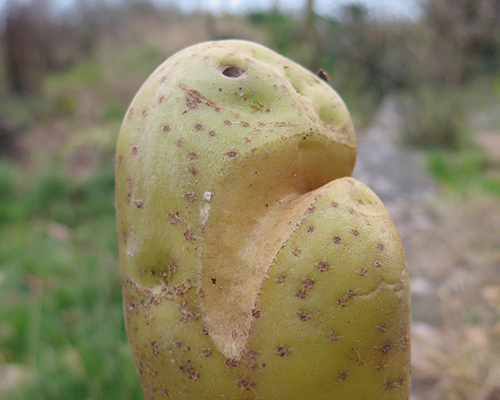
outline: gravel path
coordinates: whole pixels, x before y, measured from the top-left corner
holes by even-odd
[[[494,342],[500,345],[500,325],[498,312],[500,305],[500,202],[493,198],[460,199],[442,195],[426,171],[422,152],[404,149],[400,144],[402,133],[395,100],[388,98],[382,106],[371,127],[363,134],[358,135],[358,161],[353,176],[369,186],[383,201],[390,213],[402,238],[410,274],[412,298],[412,400],[437,400],[467,398],[481,400],[500,400],[500,361],[492,350]]]
[[[417,201],[428,200],[434,196],[434,182],[427,174],[423,165],[424,160],[419,152],[404,149],[400,146],[402,139],[402,131],[395,102],[392,98],[388,98],[383,104],[375,117],[371,127],[363,134],[358,137],[358,158],[353,177],[367,184],[384,202],[391,201]]]
[[[374,119],[371,127],[363,134],[358,136],[358,158],[353,177],[368,185],[382,200],[389,211],[401,235],[407,256],[411,279],[413,319],[422,319],[435,325],[440,323],[440,318],[434,302],[434,298],[436,291],[432,284],[419,267],[421,263],[415,251],[415,245],[420,244],[414,240],[418,236],[425,236],[425,232],[431,230],[436,222],[430,205],[435,197],[435,181],[426,173],[423,154],[417,151],[405,149],[401,146],[402,136],[401,124],[397,111],[397,107],[394,99],[388,98],[382,105]]]
[[[425,170],[423,155],[418,152],[405,149],[401,146],[402,131],[395,101],[389,97],[383,104],[375,117],[371,127],[357,138],[358,155],[356,167],[353,176],[367,185],[381,198],[391,215],[402,238],[409,265],[412,294],[412,321],[422,321],[431,326],[437,326],[442,322],[437,303],[437,290],[430,277],[420,268],[423,260],[419,259],[419,250],[429,231],[433,228],[436,222],[432,214],[430,205],[435,196],[435,183]],[[418,384],[413,384],[411,400],[424,400]]]

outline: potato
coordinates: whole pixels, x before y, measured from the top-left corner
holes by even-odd
[[[291,61],[256,43],[234,40],[203,43],[188,48],[167,59],[147,80],[128,109],[119,136],[116,161],[116,207],[127,333],[138,373],[147,399],[249,399],[272,400],[313,399],[408,399],[410,391],[410,301],[408,273],[400,237],[382,202],[363,184],[351,178],[356,156],[354,132],[348,111],[337,93],[323,80]]]

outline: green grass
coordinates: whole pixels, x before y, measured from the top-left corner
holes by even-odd
[[[0,373],[0,400],[139,400],[143,396],[126,337],[123,318],[121,284],[114,205],[114,153],[119,127],[128,103],[141,83],[165,57],[153,46],[116,49],[116,53],[77,65],[66,71],[47,75],[44,83],[45,94],[39,98],[25,99],[9,98],[0,105],[0,117],[8,117],[28,137],[38,130],[50,133],[55,123],[62,122],[67,133],[54,147],[34,148],[24,163],[17,163],[0,160],[0,368],[7,366],[21,367],[21,377],[8,391],[2,390]],[[85,111],[89,97],[93,108]]]
[[[462,151],[440,150],[434,150],[429,153],[428,158],[428,163],[429,171],[437,178],[440,183],[452,192],[462,196],[467,196],[476,193],[485,195],[500,196],[500,176],[493,176],[487,173],[488,159],[484,154],[474,150]]]
[[[102,67],[97,61],[88,61],[63,72],[58,72],[49,74],[46,82],[48,87],[53,90],[64,90],[68,88],[77,88],[86,86],[90,84],[97,83],[102,80]]]
[[[26,376],[24,383],[7,393],[0,393],[0,397],[5,400],[80,399],[85,400],[92,399],[121,400],[142,398],[142,393],[132,361],[124,329],[114,210],[114,166],[112,154],[105,150],[90,177],[77,183],[59,171],[64,170],[61,160],[55,159],[41,171],[34,173],[11,163],[0,163],[0,260],[2,279],[0,290],[0,361],[22,366]]]

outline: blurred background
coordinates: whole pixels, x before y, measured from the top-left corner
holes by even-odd
[[[148,0],[0,0],[0,399],[138,400],[143,398],[124,332],[114,210],[114,149],[122,117],[135,92],[154,69],[177,50],[201,41],[239,37],[259,42],[315,71],[322,67],[352,113],[358,140],[359,157],[354,176],[370,186],[384,200],[403,238],[412,282],[413,322],[413,400],[500,400],[500,0],[407,0],[403,1],[293,0]]]

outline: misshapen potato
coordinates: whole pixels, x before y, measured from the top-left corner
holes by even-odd
[[[356,155],[353,125],[343,101],[327,83],[295,63],[259,45],[244,41],[223,41],[198,44],[173,55],[152,74],[139,91],[126,114],[119,137],[116,161],[116,206],[127,333],[140,379],[147,399],[251,399],[272,400],[311,399],[408,399],[410,390],[410,301],[408,273],[400,237],[382,202],[365,185],[349,177],[354,167]]]

